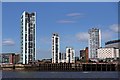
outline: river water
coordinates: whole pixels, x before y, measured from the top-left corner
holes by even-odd
[[[26,71],[2,71],[1,74],[2,80],[24,80],[22,79],[27,80],[34,80],[32,79],[37,80],[119,80],[118,77],[119,79],[119,75],[120,73],[115,71],[111,72],[113,71],[108,72],[104,71],[106,72],[43,72],[37,71],[39,72],[35,71],[30,71],[32,72]]]

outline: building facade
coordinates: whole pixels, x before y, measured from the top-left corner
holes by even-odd
[[[67,47],[66,48],[66,63],[75,63],[75,50],[73,48]]]
[[[21,17],[21,62],[24,64],[30,64],[28,63],[32,62],[36,60],[36,13],[35,12],[31,13],[29,13],[24,11]]]
[[[66,63],[66,53],[62,53],[60,54],[61,58],[60,56],[61,60],[60,59],[61,63]]]
[[[60,63],[61,62],[60,59],[60,41],[59,43],[60,39],[57,33],[53,33],[52,36],[52,63]]]
[[[108,48],[100,48],[97,50],[98,54],[96,55],[98,55],[98,59],[104,59],[111,58],[116,59],[120,57],[119,53],[119,49],[115,48],[110,48],[106,47]]]
[[[100,30],[96,28],[93,28],[88,31],[89,35],[89,40],[88,41],[89,45],[88,43],[89,49],[89,58],[92,59],[96,59],[97,57],[97,49],[101,47],[101,34]]]
[[[115,47],[113,48],[119,48],[120,50],[120,39],[116,40],[109,41],[105,43],[105,47],[113,47],[111,48]]]
[[[88,62],[89,58],[88,57],[88,47],[84,48],[86,49],[80,50],[80,60],[82,60],[84,62]]]
[[[15,64],[19,62],[20,58],[20,54],[10,53],[2,53],[4,54],[0,54],[0,63],[5,64]]]

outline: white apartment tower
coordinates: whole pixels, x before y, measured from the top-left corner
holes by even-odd
[[[52,36],[52,63],[60,63],[61,62],[60,59],[60,42],[59,44],[60,39],[57,33],[53,33]]]
[[[66,63],[74,63],[75,61],[75,50],[73,48],[67,47],[66,48]]]
[[[97,49],[101,47],[101,34],[100,30],[96,28],[93,28],[88,31],[89,35],[89,40],[88,41],[89,45],[88,43],[89,49],[89,59],[96,59],[97,57]]]
[[[36,13],[35,12],[31,13],[25,12],[25,10],[21,16],[21,60],[23,64],[30,64],[28,63],[32,62],[36,60]]]

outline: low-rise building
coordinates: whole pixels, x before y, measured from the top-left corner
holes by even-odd
[[[89,58],[88,57],[88,47],[84,48],[86,49],[80,50],[80,60],[83,62],[88,62]]]
[[[105,47],[109,47],[107,48],[111,47],[114,48],[112,47],[120,49],[120,39],[116,40],[112,40],[105,43]]]
[[[0,63],[7,64],[15,64],[19,62],[20,58],[20,54],[10,53],[2,53],[4,54],[0,54]]]
[[[98,59],[115,59],[119,58],[120,54],[119,56],[119,49],[110,47],[111,48],[106,47],[104,48],[99,48],[97,51],[98,55]]]
[[[52,63],[52,59],[42,59],[42,62],[45,63]]]

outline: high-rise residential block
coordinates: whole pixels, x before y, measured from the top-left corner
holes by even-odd
[[[70,47],[66,47],[66,63],[75,63],[75,50],[74,49]]]
[[[23,64],[30,64],[28,63],[32,62],[36,60],[36,13],[35,12],[31,13],[25,12],[25,10],[21,16],[21,60]]]
[[[60,59],[60,41],[59,43],[60,39],[57,33],[53,33],[52,36],[52,63],[60,63],[61,62]]]
[[[97,57],[97,49],[101,47],[101,31],[100,30],[96,28],[93,28],[88,31],[89,35],[89,41],[88,39],[89,43],[88,41],[89,45],[88,43],[89,49],[89,58],[92,59],[96,59]]]

